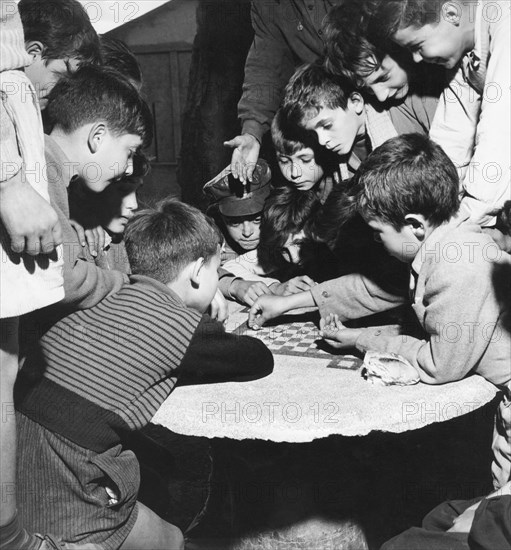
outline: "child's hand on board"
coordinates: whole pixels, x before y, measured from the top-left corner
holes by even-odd
[[[328,314],[327,316],[320,319],[320,334],[327,342],[331,346],[338,349],[354,347],[358,338],[363,330],[359,329],[354,329],[346,328],[341,322],[337,314]]]
[[[279,316],[286,312],[289,308],[285,297],[272,295],[265,295],[259,297],[252,306],[249,313],[248,326],[255,330],[259,330],[263,325],[268,320]]]

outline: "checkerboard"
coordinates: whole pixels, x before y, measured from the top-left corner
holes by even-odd
[[[321,337],[319,329],[319,315],[315,312],[298,315],[285,315],[269,322],[259,330],[250,329],[246,321],[233,332],[242,335],[247,335],[261,340],[275,354],[294,356],[307,356],[331,360],[327,367],[356,370],[360,367],[362,361],[354,356],[342,355],[340,351],[329,346]]]

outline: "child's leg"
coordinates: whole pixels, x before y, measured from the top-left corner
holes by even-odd
[[[184,538],[179,528],[163,520],[142,503],[137,502],[138,512],[138,517],[132,530],[120,548],[120,550],[184,550]]]
[[[1,398],[0,443],[0,550],[21,549],[25,550],[39,548],[41,540],[29,535],[20,526],[16,511],[16,492],[15,488],[16,474],[16,428],[14,407],[13,390],[18,371],[18,317],[14,318],[0,319],[0,394]]]
[[[13,401],[13,390],[18,370],[18,318],[0,319],[0,384],[1,406],[0,437],[0,459],[1,463],[0,474],[1,489],[0,508],[0,528],[12,521],[16,513],[15,487],[16,469],[16,434],[15,417]]]
[[[496,412],[493,442],[492,446],[494,457],[492,465],[492,470],[494,486],[497,490],[511,479],[511,381],[504,390],[504,394]]]

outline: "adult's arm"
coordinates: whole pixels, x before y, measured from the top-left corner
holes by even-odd
[[[260,142],[264,134],[269,128],[273,117],[281,101],[284,87],[293,73],[295,66],[292,53],[281,32],[276,22],[278,17],[282,16],[277,3],[266,0],[253,0],[251,14],[254,33],[254,39],[248,54],[245,66],[245,76],[242,96],[238,105],[238,115],[242,122],[242,134],[251,134]]]

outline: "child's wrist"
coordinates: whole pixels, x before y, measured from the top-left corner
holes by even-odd
[[[237,299],[236,290],[236,286],[238,285],[234,285],[236,282],[242,280],[240,277],[234,277],[230,282],[227,288],[227,297],[232,300],[236,300]],[[234,288],[233,289],[233,284],[234,286]]]

